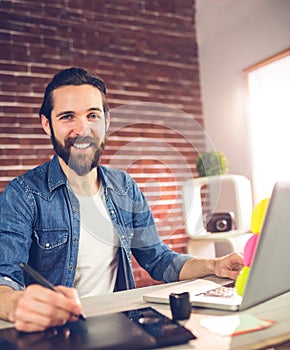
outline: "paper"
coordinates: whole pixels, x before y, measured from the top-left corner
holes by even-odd
[[[240,314],[242,315],[226,316],[220,316],[202,319],[200,322],[201,325],[210,331],[217,334],[225,336],[233,336],[241,334],[258,330],[264,329],[269,327],[275,323],[275,321],[267,320],[263,320],[249,314]]]

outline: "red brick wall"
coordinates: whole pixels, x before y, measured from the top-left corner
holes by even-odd
[[[130,0],[109,0],[105,1],[93,0],[1,0],[0,6],[0,193],[12,178],[49,159],[53,153],[50,142],[42,130],[37,115],[42,99],[45,83],[60,69],[70,66],[80,66],[95,72],[106,81],[110,107],[112,111],[112,122],[109,140],[102,162],[110,166],[114,166],[127,170],[135,178],[147,197],[154,214],[161,237],[176,251],[185,252],[187,240],[182,219],[181,184],[184,179],[195,175],[195,159],[197,151],[203,150],[203,134],[197,125],[202,125],[198,61],[198,52],[195,27],[195,0]],[[134,262],[134,271],[138,287],[154,283]]]

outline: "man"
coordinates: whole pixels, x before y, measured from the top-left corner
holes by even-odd
[[[16,329],[24,331],[39,331],[51,326],[61,325],[69,321],[75,321],[82,311],[79,297],[111,292],[135,287],[130,254],[132,253],[138,262],[154,279],[166,282],[189,279],[214,274],[235,279],[242,265],[242,257],[235,253],[222,258],[210,259],[201,259],[173,252],[159,239],[151,212],[143,195],[131,177],[124,172],[99,165],[99,159],[105,146],[110,120],[109,110],[105,95],[106,91],[103,81],[80,68],[69,68],[58,73],[47,86],[40,112],[41,123],[44,130],[51,138],[56,155],[51,161],[40,166],[11,181],[0,198],[0,317],[15,323]],[[56,293],[37,284],[22,272],[18,262],[27,262],[57,287],[60,293]]]

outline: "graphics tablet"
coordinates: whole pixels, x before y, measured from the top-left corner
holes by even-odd
[[[182,326],[166,317],[152,308],[146,308],[111,314],[100,316],[90,317],[85,321],[80,320],[74,323],[69,323],[62,327],[51,328],[43,332],[25,333],[16,331],[14,327],[0,330],[0,350],[118,350],[125,350],[152,349],[157,347],[178,345],[189,341],[195,339],[195,336],[188,330]]]

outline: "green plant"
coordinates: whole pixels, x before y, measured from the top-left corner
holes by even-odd
[[[196,163],[196,168],[199,175],[201,177],[209,176],[218,175],[224,174],[228,172],[228,162],[226,157],[223,153],[214,151],[209,152],[201,153],[200,153],[197,158]]]

